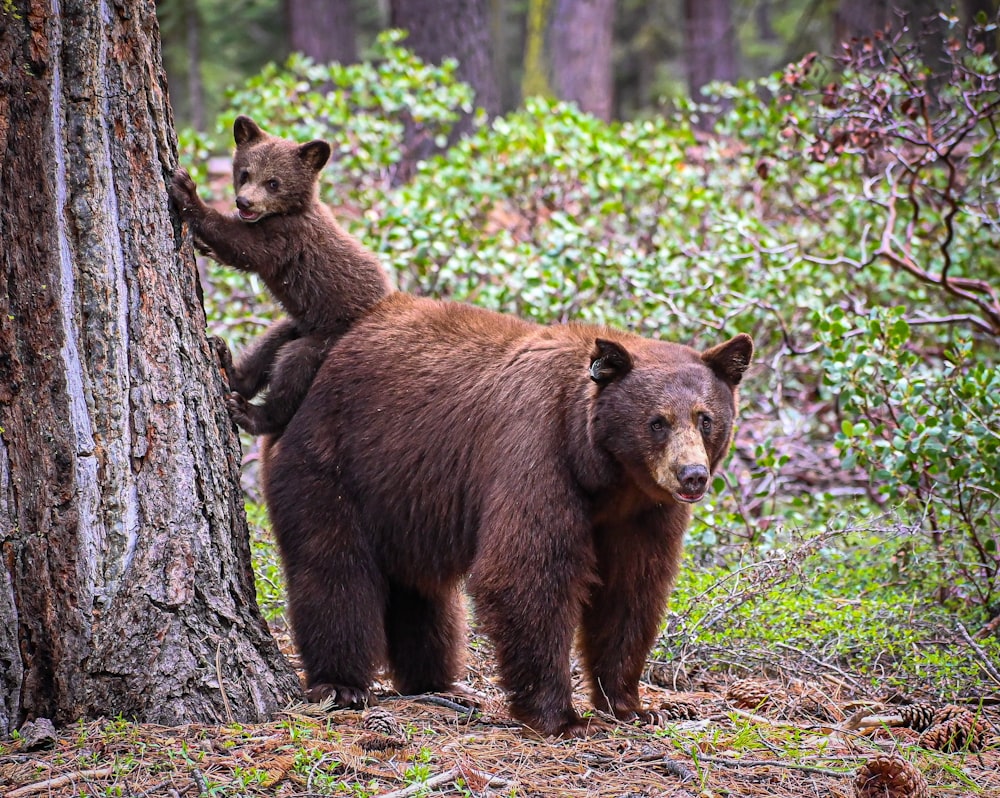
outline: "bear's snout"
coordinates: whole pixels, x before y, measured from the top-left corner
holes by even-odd
[[[678,470],[677,475],[679,486],[678,496],[682,501],[695,502],[702,498],[708,485],[709,471],[704,465],[697,464],[683,466]]]

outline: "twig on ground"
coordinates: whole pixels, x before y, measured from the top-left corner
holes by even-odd
[[[957,627],[959,632],[966,643],[970,646],[980,659],[982,667],[995,682],[1000,686],[1000,673],[991,661],[986,653],[981,646],[977,644],[963,624],[958,620]]]
[[[377,798],[404,798],[426,792],[454,781],[468,773],[484,781],[487,786],[507,787],[508,782],[501,778],[465,767],[456,766],[444,772],[421,782],[417,782],[404,788],[387,793],[380,794]]]
[[[226,691],[222,673],[221,660],[221,640],[217,646],[215,662],[219,687],[225,710],[227,720],[230,725],[234,723],[234,718]]]
[[[192,778],[198,791],[199,796],[208,794],[208,786],[202,773],[198,769],[194,769],[191,773]]]
[[[428,694],[420,695],[404,695],[387,697],[384,701],[400,700],[404,700],[442,707],[470,717],[479,712],[479,708],[472,706],[467,706],[438,695]]]
[[[746,767],[775,767],[833,776],[850,776],[850,771],[835,770],[830,768],[822,768],[814,766],[776,760],[762,760],[732,759],[699,754],[693,757],[699,762],[707,762],[735,768]]]
[[[85,770],[54,777],[19,788],[7,793],[6,798],[20,798],[36,793],[60,788],[74,783],[78,780],[103,778],[113,774],[113,767],[105,767],[95,769]]]

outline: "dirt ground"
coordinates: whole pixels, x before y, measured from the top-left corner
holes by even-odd
[[[594,716],[600,727],[589,739],[564,741],[536,738],[510,719],[495,679],[488,645],[478,640],[471,647],[468,685],[479,694],[477,709],[469,709],[458,696],[399,697],[382,690],[378,707],[364,711],[328,710],[318,705],[292,705],[268,724],[164,728],[109,719],[71,725],[33,751],[25,741],[0,742],[0,793],[10,798],[33,796],[277,796],[301,798],[324,795],[381,796],[385,798],[424,795],[510,796],[667,796],[709,798],[716,796],[853,797],[857,770],[878,754],[894,753],[914,766],[930,786],[930,796],[1000,796],[1000,695],[994,693],[962,707],[973,712],[979,735],[957,741],[955,753],[927,749],[930,735],[899,724],[907,696],[858,696],[835,678],[799,679],[784,673],[778,677],[734,680],[723,676],[686,677],[683,691],[655,684],[677,676],[653,667],[642,687],[645,701],[662,713],[662,728],[640,728]],[[578,678],[578,708],[587,710],[585,684]],[[879,788],[864,795],[920,795]]]

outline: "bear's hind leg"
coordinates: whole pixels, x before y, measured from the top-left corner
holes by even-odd
[[[281,348],[271,369],[267,395],[261,405],[252,405],[239,394],[228,396],[227,403],[233,420],[243,429],[255,435],[278,434],[282,432],[305,398],[322,363],[325,355],[325,344],[319,340],[311,337],[303,337],[288,343]]]
[[[288,593],[289,614],[293,635],[307,675],[307,693],[313,701],[332,697],[338,706],[360,707],[369,702],[371,686],[378,669],[386,662],[384,616],[387,599],[387,585],[368,546],[354,507],[338,488],[334,477],[301,455],[301,447],[281,441],[268,449],[264,483],[272,526],[281,550]]]
[[[248,400],[252,398],[267,385],[270,379],[275,361],[282,347],[299,337],[298,326],[293,319],[285,318],[272,323],[262,335],[253,340],[235,364],[228,346],[223,339],[214,336],[210,339],[217,352],[228,381],[230,390],[239,394]]]
[[[386,618],[386,630],[389,663],[395,689],[402,694],[413,694],[451,691],[461,674],[465,639],[465,606],[456,587],[444,586],[429,594],[395,584],[390,587]]]

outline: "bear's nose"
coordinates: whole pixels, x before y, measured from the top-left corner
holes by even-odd
[[[679,471],[677,475],[680,485],[682,493],[686,496],[695,496],[700,497],[705,491],[708,483],[709,473],[706,467],[702,465],[685,465]]]
[[[239,210],[247,211],[252,208],[252,202],[246,198],[240,195],[236,197],[236,205]]]

